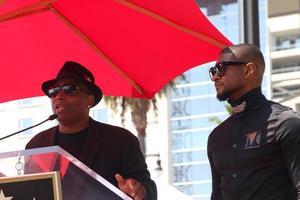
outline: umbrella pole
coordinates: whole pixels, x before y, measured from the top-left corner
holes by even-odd
[[[141,94],[143,94],[143,90],[139,84],[137,83],[119,68],[103,51],[86,35],[82,32],[58,11],[54,8],[52,6],[48,5],[48,6],[52,12],[56,15],[69,27],[77,34],[90,46],[106,61],[110,64],[115,71],[119,74],[133,87]]]

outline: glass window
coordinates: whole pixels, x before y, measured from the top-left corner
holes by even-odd
[[[213,84],[213,82],[207,82],[203,83],[196,83],[192,86],[186,85],[188,86],[182,86],[178,87],[176,92],[172,94],[173,99],[176,99],[176,101],[180,100],[180,98],[184,98],[186,97],[191,98],[191,97],[206,98],[209,96],[207,95],[212,95],[215,97],[216,90]]]
[[[191,184],[187,185],[189,184],[187,184],[183,185],[175,186],[178,190],[184,193],[189,195],[193,195],[194,194],[193,191],[193,185]]]
[[[189,182],[203,179],[206,180],[210,180],[211,178],[210,167],[209,163],[207,163],[205,164],[186,165],[177,166],[173,166],[173,183],[182,182]]]
[[[225,0],[212,1],[202,0],[196,0],[197,3],[201,9],[204,14],[209,17],[218,15],[223,14],[227,14],[231,12],[236,12],[237,10],[236,8],[237,4],[237,0],[229,0],[231,1]]]
[[[29,127],[33,125],[32,118],[22,118],[24,119],[19,119],[19,130],[21,130]],[[32,129],[30,129],[25,131],[21,134],[26,135],[31,135],[32,133]]]
[[[193,199],[197,199],[202,200],[207,199],[205,200],[210,200],[210,195],[212,190],[211,183],[212,182],[207,182],[209,183],[201,183],[189,184],[177,185],[176,188],[182,192],[186,193],[193,194]]]
[[[222,112],[226,112],[226,104],[227,103],[218,101],[214,94],[214,96],[207,98],[192,99],[190,100],[178,101],[172,102],[172,117],[180,117],[196,115],[201,115],[211,113]]]
[[[173,161],[175,164],[178,163],[192,162],[201,161],[207,161],[207,151],[205,150],[200,151],[199,149],[199,151],[181,152],[177,152],[173,153]],[[205,146],[204,148],[206,148]]]
[[[101,109],[99,109],[93,110],[92,115],[91,115],[93,119],[97,120],[95,121],[105,122],[103,123],[107,122],[107,109],[105,108]]]
[[[209,69],[213,64],[206,64],[199,66],[190,70],[190,74],[189,76],[190,82],[194,82],[207,81],[211,82],[208,71]]]
[[[199,148],[204,147],[202,148],[206,148],[206,145],[209,133],[211,132],[211,129],[204,131],[185,132],[181,133],[173,133],[172,136],[173,141],[172,144],[173,144],[172,147],[173,150],[180,149]]]
[[[209,128],[214,127],[217,125],[214,119],[216,117],[222,121],[228,117],[228,114],[224,114],[226,113],[218,115],[217,115],[209,117],[202,117],[191,119],[184,119],[172,120],[171,125],[171,127],[173,131],[186,129],[205,128]]]
[[[22,99],[18,101],[20,106],[22,107],[25,106],[30,106],[34,103],[33,102],[32,98],[25,98],[27,99]]]

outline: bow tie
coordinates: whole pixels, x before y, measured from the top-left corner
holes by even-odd
[[[246,107],[246,103],[244,100],[242,103],[233,107],[233,113],[235,114],[240,113],[244,111]]]

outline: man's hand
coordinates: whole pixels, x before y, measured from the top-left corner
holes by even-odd
[[[144,200],[146,195],[146,190],[144,186],[139,182],[134,179],[130,178],[128,179],[124,179],[120,174],[116,174],[115,177],[118,183],[119,189],[128,195],[129,195],[135,200]]]

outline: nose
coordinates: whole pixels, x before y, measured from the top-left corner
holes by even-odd
[[[216,80],[220,79],[220,77],[216,72],[212,77],[211,75],[211,80],[213,81],[217,81]]]
[[[65,95],[64,91],[60,89],[57,94],[54,98],[55,99],[60,99],[64,97]]]

